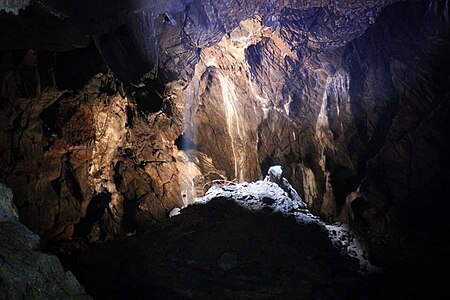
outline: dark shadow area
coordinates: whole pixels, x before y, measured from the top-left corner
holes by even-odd
[[[186,298],[201,299],[274,298],[291,299],[321,298],[328,299],[348,299],[363,293],[364,280],[356,271],[358,263],[353,259],[342,256],[332,246],[325,232],[316,224],[298,225],[293,218],[276,214],[251,212],[224,198],[218,198],[205,205],[188,206],[179,216],[150,226],[148,231],[137,236],[116,241],[99,246],[65,259],[65,267],[73,271],[79,280],[96,299],[181,299]]]
[[[351,192],[356,191],[361,181],[361,175],[351,168],[334,163],[333,159],[333,155],[331,151],[327,151],[326,158],[327,156],[326,164],[327,168],[333,175],[331,179],[332,190],[335,197],[335,201],[339,208],[345,205],[346,198]]]
[[[278,165],[275,162],[274,158],[270,157],[266,157],[265,159],[261,161],[260,165],[261,173],[263,174],[267,174],[267,172],[271,166]]]
[[[135,231],[137,228],[136,216],[135,215],[139,210],[139,205],[137,201],[133,200],[125,199],[123,203],[124,214],[123,215],[121,222],[121,226],[124,232],[129,233]]]
[[[127,107],[126,105],[126,114],[127,118],[126,127],[127,127],[131,129],[133,128],[134,114],[132,107],[128,105]]]
[[[106,72],[107,70],[102,57],[93,43],[91,45],[85,48],[55,53],[55,64],[54,68],[56,84],[59,89],[79,90],[83,88],[86,83],[96,74],[102,72]]]
[[[175,140],[175,144],[179,150],[185,150],[183,151],[191,150],[195,150],[197,149],[197,145],[190,140],[186,135],[187,134],[183,133]]]
[[[62,189],[61,179],[59,178],[52,180],[50,183],[53,189],[58,197],[61,197],[61,187]]]
[[[146,115],[157,112],[161,110],[163,105],[163,101],[162,96],[164,92],[165,88],[165,83],[158,79],[153,80],[147,80],[143,83],[139,85],[128,84],[127,91],[132,97],[135,101],[137,105],[138,110],[142,112]]]
[[[55,60],[56,53],[48,51],[40,51],[37,55],[37,64],[41,90],[47,87],[53,87],[55,84],[54,70]]]
[[[120,80],[127,83],[134,82],[138,82],[141,77],[150,71],[155,72],[155,65],[157,65],[157,57],[156,42],[150,30],[152,24],[148,24],[149,27],[140,25],[141,26],[138,30],[132,20],[128,23],[120,26],[112,32],[105,33],[95,41],[109,67]],[[147,22],[138,16],[135,17],[141,22]],[[141,37],[145,35],[145,40]]]
[[[75,225],[74,232],[74,237],[86,237],[90,232],[95,222],[101,219],[108,205],[111,200],[111,194],[107,192],[102,192],[104,193],[100,193],[93,197],[88,206],[85,217],[81,219],[79,223]]]
[[[64,182],[67,186],[68,187],[68,191],[75,199],[79,201],[83,201],[83,195],[82,188],[81,188],[79,180],[76,174],[76,171],[72,165],[67,161],[66,160],[62,166]]]
[[[95,299],[294,299],[379,299],[396,297],[400,299],[420,299],[423,295],[434,296],[442,287],[432,285],[441,283],[442,279],[436,273],[430,274],[438,266],[432,266],[428,269],[416,269],[412,267],[400,269],[392,269],[380,274],[365,276],[358,273],[356,260],[342,255],[332,246],[325,232],[315,224],[297,224],[293,218],[277,214],[251,212],[224,198],[218,198],[205,205],[194,205],[183,209],[180,215],[163,222],[151,225],[146,233],[104,244],[62,259],[66,269],[70,269]]]
[[[39,116],[42,121],[43,137],[46,139],[47,143],[44,147],[44,151],[47,151],[51,147],[58,136],[61,136],[61,130],[59,126],[59,115],[60,101],[57,100],[52,104],[42,111]]]

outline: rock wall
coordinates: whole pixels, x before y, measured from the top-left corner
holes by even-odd
[[[65,272],[59,260],[54,256],[48,255],[40,252],[40,241],[38,236],[32,233],[29,229],[19,222],[17,209],[13,203],[13,196],[11,190],[0,183],[0,257],[2,261],[2,266],[0,269],[0,290],[2,299],[39,299],[58,298],[81,299],[93,299],[85,293],[84,289],[78,282],[74,276],[70,271]]]
[[[426,249],[409,246],[437,237],[447,223],[442,215],[440,190],[450,179],[447,174],[449,144],[445,137],[448,127],[449,30],[448,1],[258,1],[182,1],[117,3],[106,6],[88,1],[72,4],[49,1],[34,2],[18,15],[0,13],[1,83],[1,139],[0,180],[11,186],[22,202],[17,203],[24,223],[45,238],[84,236],[97,240],[131,232],[165,216],[173,207],[185,205],[200,195],[212,180],[241,181],[259,179],[271,165],[279,164],[313,212],[331,220],[349,221],[364,235],[369,243],[373,259],[385,264],[407,260]],[[396,261],[391,261],[393,250],[403,253]],[[437,215],[439,222],[430,220],[430,215]],[[18,36],[31,36],[27,39],[14,39]],[[12,35],[3,28],[13,28]]]
[[[363,234],[370,246],[373,260],[381,264],[412,263],[417,256],[424,258],[430,247],[437,247],[443,231],[449,225],[440,208],[444,205],[437,193],[449,180],[446,170],[450,163],[445,154],[450,147],[445,137],[449,124],[448,113],[449,43],[448,1],[428,3],[398,3],[386,8],[375,23],[362,34],[345,28],[355,28],[351,20],[345,19],[343,26],[337,26],[339,14],[322,8],[293,10],[283,9],[276,27],[270,27],[272,20],[259,17],[243,22],[217,44],[201,51],[199,63],[184,98],[190,109],[191,125],[188,130],[199,150],[212,158],[214,165],[225,172],[230,180],[254,180],[272,164],[280,164],[313,211],[329,219],[350,222]],[[434,222],[424,215],[424,209],[438,218]],[[329,19],[334,19],[336,27],[329,28]],[[402,253],[394,258],[391,253]],[[309,22],[310,28],[303,27]]]
[[[170,112],[170,103],[165,104],[152,97],[160,97],[155,93],[149,93],[145,88],[135,87],[124,92],[123,86],[103,67],[100,59],[98,72],[76,80],[81,82],[80,88],[67,78],[67,73],[57,70],[62,69],[73,70],[78,62],[74,60],[72,66],[65,58],[60,66],[59,55],[45,52],[28,51],[21,53],[4,53],[4,60],[15,57],[17,64],[4,71],[3,76],[1,123],[1,180],[10,186],[17,195],[16,205],[19,209],[21,220],[44,239],[64,239],[81,236],[96,240],[133,232],[141,225],[166,217],[166,213],[176,206],[181,206],[175,141],[181,132],[181,126],[177,122],[176,111]],[[161,102],[157,115],[151,110],[155,107],[138,107],[142,101],[158,101]],[[89,50],[82,50],[74,56],[84,59],[93,59]],[[52,59],[44,61],[49,54]]]

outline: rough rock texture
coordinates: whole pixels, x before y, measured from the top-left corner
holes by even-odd
[[[70,271],[65,272],[59,260],[54,256],[48,255],[39,251],[39,237],[31,232],[29,229],[19,222],[17,210],[13,203],[13,199],[11,190],[0,183],[0,299],[92,299],[88,296]]]
[[[239,1],[184,0],[156,1],[122,1],[111,3],[105,0],[95,2],[85,1],[75,3],[52,0],[42,0],[31,3],[24,12],[18,15],[2,13],[0,20],[0,44],[2,49],[29,49],[66,50],[86,46],[93,38],[104,55],[110,67],[123,80],[135,80],[147,73],[151,78],[159,68],[170,79],[189,79],[192,75],[200,50],[218,42],[225,33],[229,33],[238,26],[240,21],[250,18],[259,13],[265,15],[269,26],[278,27],[282,15],[290,15],[289,10],[299,14],[303,29],[302,40],[307,41],[314,47],[321,48],[330,45],[344,44],[362,33],[375,19],[381,9],[396,0],[373,1],[338,1],[334,0],[300,1],[291,1],[253,0],[243,3]],[[16,39],[15,36],[27,36],[29,39]],[[18,6],[20,1],[13,1],[12,6]]]
[[[29,5],[30,5],[30,0],[4,0],[0,1],[0,11],[4,11],[7,13],[11,13],[17,15],[19,14],[19,10],[23,10],[24,9]]]
[[[182,210],[181,214],[170,219],[151,226],[145,234],[112,242],[81,253],[67,265],[86,286],[88,291],[95,297],[113,299],[131,298],[174,299],[241,299],[246,298],[259,299],[272,298],[295,299],[316,299],[323,298],[344,299],[362,294],[363,282],[361,275],[357,274],[358,265],[355,260],[341,255],[331,244],[322,228],[314,223],[298,225],[293,218],[284,217],[280,214],[273,215],[248,211],[227,198],[216,198],[207,204],[189,206]]]
[[[174,207],[185,205],[200,194],[214,180],[244,181],[261,178],[271,164],[279,164],[312,211],[329,219],[349,222],[363,234],[370,247],[372,260],[383,265],[427,263],[430,258],[428,246],[438,253],[444,253],[449,241],[441,242],[440,236],[449,227],[439,190],[450,182],[447,133],[449,128],[449,33],[448,0],[412,1],[211,1],[203,0],[66,2],[46,0],[31,2],[29,6],[19,1],[7,2],[25,9],[17,15],[0,10],[1,87],[0,176],[20,197],[19,210],[24,222],[46,239],[61,234],[71,238],[74,224],[80,224],[74,231],[95,240],[131,232],[165,216]],[[54,121],[55,110],[61,121]]]
[[[2,89],[2,110],[0,114],[1,156],[0,178],[14,190],[21,220],[45,240],[88,236],[92,241],[135,231],[142,224],[164,218],[171,209],[181,203],[178,179],[175,140],[182,130],[170,110],[170,104],[161,112],[163,104],[156,92],[140,87],[131,87],[124,92],[123,88],[104,67],[95,48],[81,50],[77,53],[57,54],[31,51],[20,53],[4,52],[3,56]],[[70,77],[82,59],[92,59],[94,65],[77,73],[77,77]],[[156,107],[145,103],[160,100]],[[5,63],[13,58],[10,64]]]
[[[345,224],[340,223],[329,224],[325,223],[318,217],[312,214],[306,209],[306,205],[286,178],[283,177],[283,169],[279,166],[272,166],[264,179],[255,182],[234,184],[215,184],[208,190],[203,198],[198,202],[206,203],[216,198],[226,198],[253,212],[276,213],[280,213],[286,217],[294,217],[296,222],[304,226],[316,226],[328,235],[335,248],[340,250],[343,255],[356,258],[359,262],[359,271],[362,273],[371,273],[378,270],[368,262],[368,253],[362,240]]]
[[[415,264],[418,256],[421,264],[429,264],[429,247],[442,254],[448,246],[448,240],[442,241],[442,233],[449,225],[443,212],[443,198],[438,196],[439,188],[449,183],[447,154],[449,145],[446,135],[450,122],[448,116],[449,42],[448,1],[439,1],[430,3],[397,3],[385,9],[376,22],[371,16],[376,10],[366,12],[367,20],[352,20],[329,8],[299,9],[283,9],[275,23],[267,16],[244,22],[217,44],[202,50],[193,78],[183,95],[191,121],[186,131],[200,151],[212,157],[215,167],[226,172],[228,179],[251,180],[267,170],[270,165],[282,164],[287,176],[301,192],[312,211],[330,219],[350,222],[363,233],[370,246],[373,260],[380,264]],[[422,215],[425,209],[437,218],[433,221]]]
[[[65,262],[87,286],[87,290],[97,298],[120,299],[125,297],[163,299],[379,299],[392,297],[403,299],[438,296],[444,289],[443,280],[438,273],[428,273],[430,277],[423,278],[421,271],[430,272],[434,267],[427,270],[409,270],[396,273],[367,273],[363,275],[359,272],[368,267],[347,254],[357,257],[363,249],[355,243],[347,244],[352,232],[345,229],[327,225],[301,207],[303,203],[300,198],[293,198],[267,176],[264,181],[212,187],[202,200],[181,210],[177,209],[170,219],[150,226],[147,232],[82,251],[71,249],[70,243],[65,250]]]

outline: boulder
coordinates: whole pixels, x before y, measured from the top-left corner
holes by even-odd
[[[93,299],[87,295],[84,289],[70,271],[65,271],[57,257],[52,255],[47,255],[39,250],[40,244],[40,239],[25,226],[19,222],[18,217],[17,210],[12,200],[12,194],[11,190],[0,183],[0,260],[1,264],[0,273],[0,299]]]

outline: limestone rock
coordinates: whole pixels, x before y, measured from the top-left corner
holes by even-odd
[[[0,178],[14,190],[19,211],[25,223],[45,239],[71,239],[74,225],[81,224],[104,238],[134,232],[142,224],[165,218],[173,208],[185,205],[182,198],[184,182],[202,185],[217,179],[238,182],[261,179],[271,165],[281,165],[288,180],[314,212],[328,219],[350,222],[365,235],[374,257],[380,264],[415,263],[415,256],[426,257],[427,247],[409,247],[414,244],[429,245],[440,238],[440,229],[449,227],[439,190],[450,181],[448,174],[448,64],[449,32],[448,1],[290,1],[232,1],[188,0],[116,2],[96,1],[67,2],[45,0],[37,1],[8,1],[14,6],[29,5],[17,15],[0,12],[0,105]],[[183,134],[193,146],[185,150],[175,142]],[[198,173],[192,178],[185,179],[185,166],[191,166]],[[432,222],[422,217],[424,209],[437,218]],[[393,257],[388,249],[404,253]],[[180,159],[179,150],[187,156]]]
[[[176,149],[175,140],[181,134],[179,123],[175,122],[178,112],[167,103],[163,105],[159,95],[144,84],[140,87],[128,86],[124,89],[103,66],[102,62],[97,65],[98,49],[82,49],[62,56],[59,64],[47,58],[48,54],[29,51],[17,56],[20,68],[7,65],[1,76],[6,80],[1,93],[12,101],[5,104],[0,114],[1,130],[1,164],[0,178],[14,190],[20,215],[26,225],[42,237],[43,241],[65,240],[89,236],[94,240],[104,239],[133,232],[145,224],[166,217],[171,208],[182,206],[178,178],[179,173],[174,153]],[[77,68],[79,60],[90,57],[93,65],[72,78],[70,72]],[[156,105],[147,105],[144,101],[155,101]],[[4,59],[12,58],[7,55]]]
[[[16,207],[13,202],[13,195],[11,190],[2,184],[0,184],[0,193],[1,197],[0,206],[0,222],[4,222],[18,220],[18,212]]]
[[[298,194],[297,192],[292,186],[287,179],[283,177],[283,171],[281,167],[282,166],[273,166],[269,168],[269,169],[265,179],[266,181],[270,181],[276,183],[279,187],[285,191],[289,198],[290,197],[293,201],[297,202],[300,208],[306,208],[306,205]]]
[[[0,11],[4,11],[8,13],[12,13],[16,15],[20,14],[19,13],[19,10],[23,10],[24,9],[31,4],[29,0],[2,0],[0,3]]]
[[[17,217],[17,210],[12,201],[12,191],[0,183],[0,257],[2,261],[0,272],[0,293],[2,299],[46,299],[50,298],[69,299],[93,299],[87,296],[83,288],[78,282],[72,273],[64,270],[59,261],[55,256],[45,254],[39,251],[39,237],[31,232],[27,227],[20,223]]]

